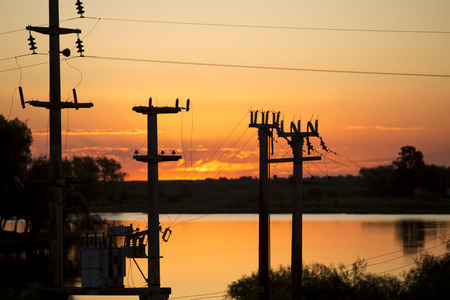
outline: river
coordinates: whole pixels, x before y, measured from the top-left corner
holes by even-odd
[[[228,284],[238,279],[244,274],[249,275],[258,269],[258,215],[161,215],[160,219],[163,230],[168,227],[172,230],[172,234],[167,242],[161,241],[161,282],[163,287],[172,287],[171,299],[195,299],[196,297],[184,297],[192,295],[203,295],[217,299],[222,299]],[[376,273],[388,273],[396,275],[408,270],[421,252],[428,251],[437,255],[444,253],[445,249],[441,242],[444,237],[450,234],[450,217],[442,215],[349,215],[304,215],[303,230],[303,259],[305,263],[342,264],[349,266],[359,258],[367,260],[368,265],[367,270]],[[271,258],[271,267],[286,266],[290,264],[291,252],[291,215],[272,215],[270,224]],[[132,223],[134,228],[146,229],[146,215],[138,213],[110,214],[102,216],[113,225],[128,225]],[[145,285],[145,281],[132,260],[127,260],[127,275],[124,280],[125,286],[132,287],[140,287]],[[73,299],[136,299],[139,297],[101,297],[77,296]],[[146,274],[147,264],[145,259],[137,259],[142,271]],[[75,250],[72,255],[77,255]]]
[[[161,282],[163,287],[169,287],[173,290],[170,299],[192,299],[208,297],[208,299],[223,299],[228,284],[238,279],[243,275],[249,275],[258,269],[258,214],[226,214],[222,215],[213,214],[209,215],[160,215],[161,229],[169,228],[173,231],[167,242],[161,241]],[[367,260],[367,271],[375,273],[386,273],[397,275],[410,269],[418,255],[426,251],[438,255],[447,251],[441,242],[450,236],[450,216],[444,215],[356,215],[334,214],[303,215],[303,260],[305,264],[316,263],[351,266],[358,258]],[[270,224],[271,264],[273,268],[290,265],[291,255],[291,215],[272,215]],[[128,225],[133,224],[134,228],[147,229],[147,215],[140,213],[103,214],[102,216],[108,223],[116,225]],[[145,281],[132,259],[127,259],[124,283],[126,287],[145,287]],[[74,296],[73,300],[124,299],[138,299],[137,296],[120,297],[110,296]],[[68,261],[77,262],[81,242],[67,249]],[[143,272],[147,273],[147,259],[136,259]],[[14,255],[9,255],[7,259],[20,259],[25,253]],[[78,267],[74,265],[72,272],[76,276]],[[80,278],[74,284],[80,286]],[[24,225],[19,223],[18,230]],[[204,295],[196,297],[190,295]]]

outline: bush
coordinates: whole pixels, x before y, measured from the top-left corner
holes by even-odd
[[[362,260],[355,262],[350,269],[342,265],[336,267],[316,263],[303,266],[302,281],[302,299],[307,300],[326,299],[357,300],[361,299],[372,300],[385,299],[390,300],[441,299],[447,299],[450,292],[450,253],[448,252],[441,256],[434,256],[430,254],[424,254],[416,260],[415,265],[410,271],[399,276],[374,274],[366,272],[366,263]],[[254,273],[250,276],[245,276],[229,285],[227,295],[228,299],[245,300],[258,299],[258,274]],[[270,284],[271,292],[270,299],[291,299],[291,267],[280,267],[279,269],[270,272]]]

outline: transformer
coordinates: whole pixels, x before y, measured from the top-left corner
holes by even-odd
[[[132,225],[128,226],[119,225],[121,226],[109,226],[107,230],[107,236],[103,236],[99,240],[95,234],[93,238],[86,235],[85,247],[80,249],[80,268],[82,288],[124,288],[123,279],[126,274],[126,258],[146,258],[145,249],[146,245],[144,242],[145,238],[148,234],[148,230],[143,231],[139,231],[139,229],[133,230]],[[117,237],[124,237],[124,242],[122,246],[117,246]]]

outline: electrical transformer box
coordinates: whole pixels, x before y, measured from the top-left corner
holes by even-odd
[[[126,272],[124,249],[115,247],[107,248],[95,247],[97,248],[82,248],[80,251],[82,287],[94,288],[109,287],[124,287],[123,278]]]

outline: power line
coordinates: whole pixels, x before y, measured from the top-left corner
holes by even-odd
[[[0,32],[0,35],[4,35],[8,34],[22,31],[26,31],[26,28],[19,28],[21,29],[9,30],[11,31]],[[75,19],[79,19],[79,17],[75,17],[73,18],[66,19],[64,20],[60,20],[60,23],[70,21]],[[50,23],[46,23],[44,24],[38,25],[39,27],[48,26],[49,24]]]
[[[182,296],[171,298],[172,299],[180,299],[196,297],[209,296],[220,294],[223,294],[228,292],[226,291],[220,291],[222,292],[217,292],[201,294],[194,295]],[[216,295],[215,297],[217,297]]]
[[[283,26],[263,25],[236,24],[222,23],[214,23],[194,22],[172,21],[150,20],[134,19],[114,18],[84,17],[87,19],[94,19],[110,21],[126,22],[149,23],[181,25],[205,26],[226,27],[251,28],[266,29],[300,30],[325,31],[361,32],[388,33],[402,33],[425,34],[450,34],[450,31],[419,30],[404,30],[382,29],[369,29],[347,28],[338,28],[316,27]]]
[[[182,61],[159,60],[147,59],[116,57],[95,56],[85,55],[84,58],[98,59],[105,60],[126,61],[135,62],[158,63],[201,66],[216,67],[243,68],[250,69],[276,70],[281,71],[313,72],[332,73],[354,74],[367,75],[376,75],[399,76],[425,77],[450,78],[450,74],[415,73],[391,72],[364,71],[352,70],[324,69],[302,68],[283,67],[271,66],[226,64],[216,63],[190,62]],[[22,66],[22,68],[33,67],[49,63],[47,62],[40,63]],[[19,68],[12,68],[8,69],[0,70],[0,73],[10,71],[16,70]],[[69,59],[78,58],[78,57],[67,58]]]
[[[346,70],[320,69],[304,68],[281,67],[273,66],[244,65],[214,63],[192,62],[180,61],[160,60],[146,59],[130,58],[116,57],[94,56],[85,55],[84,57],[89,58],[106,60],[127,61],[136,62],[159,63],[171,64],[192,65],[200,66],[219,67],[244,68],[249,69],[263,69],[268,70],[291,71],[314,72],[337,73],[355,74],[372,75],[406,76],[425,77],[437,77],[450,78],[450,74],[442,74],[420,73],[385,72],[368,71]]]

